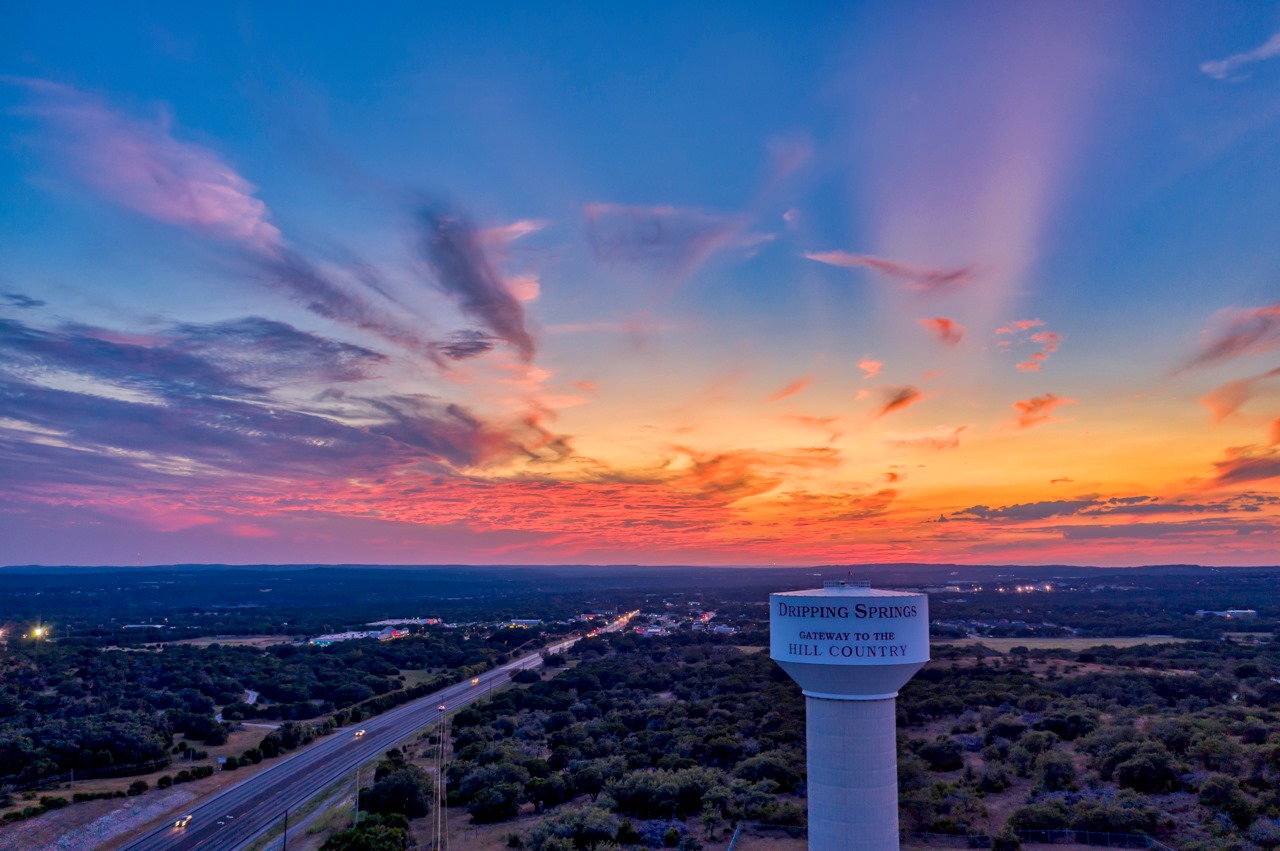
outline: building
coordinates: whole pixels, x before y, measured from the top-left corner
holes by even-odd
[[[1257,619],[1257,611],[1252,609],[1229,609],[1220,611],[1204,610],[1197,610],[1196,614],[1201,617],[1208,616],[1213,616],[1230,619]]]
[[[867,582],[829,581],[820,589],[770,594],[770,655],[801,687],[806,698],[809,847],[815,851],[895,851],[899,848],[896,726],[896,697],[899,689],[929,660],[928,594],[871,589]]]

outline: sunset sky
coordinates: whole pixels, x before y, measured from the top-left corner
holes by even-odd
[[[1280,4],[1248,2],[481,4],[9,4],[0,48],[0,564],[423,563],[815,564],[868,562],[1277,564],[1280,540]]]

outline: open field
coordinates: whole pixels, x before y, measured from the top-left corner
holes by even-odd
[[[265,636],[207,636],[168,642],[172,644],[189,645],[200,647],[206,647],[212,644],[219,644],[225,646],[245,646],[261,648],[282,644],[292,644],[296,640],[291,636],[267,635]]]
[[[1008,653],[1013,647],[1025,647],[1030,650],[1059,649],[1079,651],[1095,647],[1108,646],[1123,648],[1145,645],[1181,643],[1189,640],[1170,636],[1144,636],[1140,637],[1078,638],[974,638],[937,640],[930,642],[935,645],[951,645],[959,647],[970,647],[980,645],[1001,653]]]

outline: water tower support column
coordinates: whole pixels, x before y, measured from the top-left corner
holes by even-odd
[[[809,848],[878,851],[899,848],[896,734],[896,701],[892,698],[876,700],[831,699],[810,696],[806,698],[809,829]]]

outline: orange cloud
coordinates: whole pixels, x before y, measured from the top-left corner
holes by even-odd
[[[922,392],[915,386],[885,387],[883,393],[885,400],[883,406],[876,416],[878,418],[911,405],[923,398]]]
[[[1040,327],[1044,325],[1043,321],[1036,319],[1030,320],[1020,320],[1011,322],[1006,326],[997,329],[997,334],[1014,334],[1028,330],[1034,327]]]
[[[952,428],[940,426],[932,430],[912,433],[889,433],[884,436],[885,443],[898,448],[913,448],[934,451],[941,451],[959,448],[959,436],[970,427],[968,425]]]
[[[1020,372],[1038,372],[1053,352],[1059,349],[1062,338],[1059,333],[1051,331],[1043,331],[1027,334],[1031,328],[1043,327],[1044,323],[1038,319],[1014,321],[998,329],[996,335],[1008,335],[1008,339],[999,339],[996,346],[1003,351],[1007,351],[1017,344],[1030,343],[1038,346],[1038,350],[1034,352],[1024,360],[1015,365]]]
[[[929,331],[941,342],[953,346],[959,343],[963,337],[965,328],[950,318],[942,317],[934,317],[932,318],[920,318],[916,321]]]
[[[1274,369],[1261,375],[1225,383],[1215,388],[1199,402],[1209,410],[1215,423],[1219,423],[1224,419],[1234,413],[1253,396],[1257,385],[1263,381],[1280,375],[1280,369]]]
[[[811,376],[806,375],[794,380],[768,397],[765,402],[773,402],[781,400],[797,394],[808,388],[812,382]]]
[[[1280,445],[1280,418],[1277,418],[1271,425],[1269,442],[1269,446],[1275,446]]]
[[[1019,427],[1026,428],[1052,419],[1050,415],[1053,410],[1060,405],[1074,403],[1074,400],[1057,396],[1051,393],[1047,393],[1042,396],[1016,402],[1011,406],[1020,413],[1016,421]]]
[[[873,378],[879,375],[884,365],[882,361],[876,360],[869,357],[865,357],[857,363],[857,367],[864,372],[864,380]]]

